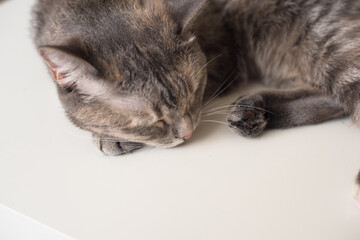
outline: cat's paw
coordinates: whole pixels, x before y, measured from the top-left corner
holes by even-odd
[[[139,143],[123,142],[119,142],[107,140],[99,139],[94,138],[94,142],[98,149],[106,155],[113,156],[123,155],[126,154],[131,153],[136,150],[141,149],[144,145]]]
[[[243,136],[248,137],[255,137],[262,133],[266,126],[267,125],[266,112],[264,109],[265,106],[264,101],[262,96],[258,94],[253,95],[240,98],[232,105],[235,105],[231,108],[230,113],[227,117],[228,124],[233,131]]]

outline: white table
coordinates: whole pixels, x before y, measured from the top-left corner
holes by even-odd
[[[38,235],[22,235],[17,233],[30,231],[58,235],[47,239],[69,239],[64,234],[80,240],[117,239],[136,240],[225,240],[235,239],[258,240],[360,240],[360,210],[356,208],[352,198],[353,180],[360,166],[360,129],[352,125],[349,120],[338,120],[315,126],[303,127],[289,130],[269,131],[260,138],[251,140],[237,136],[221,125],[211,124],[202,124],[188,144],[171,150],[145,150],[123,157],[106,157],[97,152],[89,139],[90,135],[73,127],[65,117],[46,68],[36,53],[29,36],[30,7],[34,1],[24,0],[11,0],[0,5],[0,149],[0,240],[41,239]]]

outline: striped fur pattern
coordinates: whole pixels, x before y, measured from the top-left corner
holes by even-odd
[[[260,1],[230,0],[226,7],[229,25],[231,25],[237,40],[241,52],[246,51],[246,59],[240,59],[240,62],[255,63],[258,76],[264,83],[277,87],[305,85],[316,88],[333,97],[339,102],[343,103],[346,108],[346,112],[353,114],[355,121],[359,120],[360,83],[359,79],[360,61],[360,2],[352,0],[266,0]]]

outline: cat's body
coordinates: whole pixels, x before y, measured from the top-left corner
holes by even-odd
[[[351,115],[356,123],[360,122],[360,2],[356,0],[196,0],[167,1],[155,0],[40,0],[34,9],[34,38],[41,55],[49,66],[58,87],[60,98],[70,119],[79,127],[92,132],[96,143],[103,152],[114,155],[127,153],[139,148],[144,144],[171,148],[189,139],[200,120],[203,103],[218,90],[237,82],[260,81],[277,89],[239,98],[227,117],[228,125],[236,132],[245,136],[255,137],[267,128],[283,128],[318,123],[335,118]]]
[[[232,28],[238,44],[238,58],[239,68],[245,68],[243,79],[254,80],[253,76],[257,74],[259,80],[268,85],[280,88],[293,88],[293,91],[268,92],[237,101],[237,103],[249,104],[253,101],[267,110],[278,114],[254,120],[258,124],[255,128],[244,126],[239,128],[238,121],[242,118],[252,126],[254,119],[244,119],[242,114],[229,117],[230,125],[233,125],[236,131],[240,130],[243,135],[256,136],[266,127],[275,128],[296,126],[300,125],[318,123],[326,120],[351,114],[355,122],[359,123],[360,75],[360,46],[359,42],[360,35],[358,30],[360,26],[360,2],[356,1],[329,0],[321,1],[278,1],[274,0],[260,1],[249,1],[234,0],[228,2],[227,9],[225,13],[228,25]],[[259,116],[267,113],[258,111]]]

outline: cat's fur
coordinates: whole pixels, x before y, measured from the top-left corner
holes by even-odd
[[[93,133],[98,147],[107,154],[124,154],[138,148],[143,144],[165,147],[174,147],[189,138],[199,122],[202,103],[229,80],[233,82],[259,81],[279,89],[242,97],[237,100],[227,119],[231,129],[242,135],[252,137],[259,135],[265,128],[284,128],[322,122],[326,120],[351,115],[356,124],[360,122],[360,2],[355,0],[192,0],[71,0],[40,0],[34,9],[34,38],[40,53],[49,66],[57,83],[60,98],[70,119],[78,126]]]

